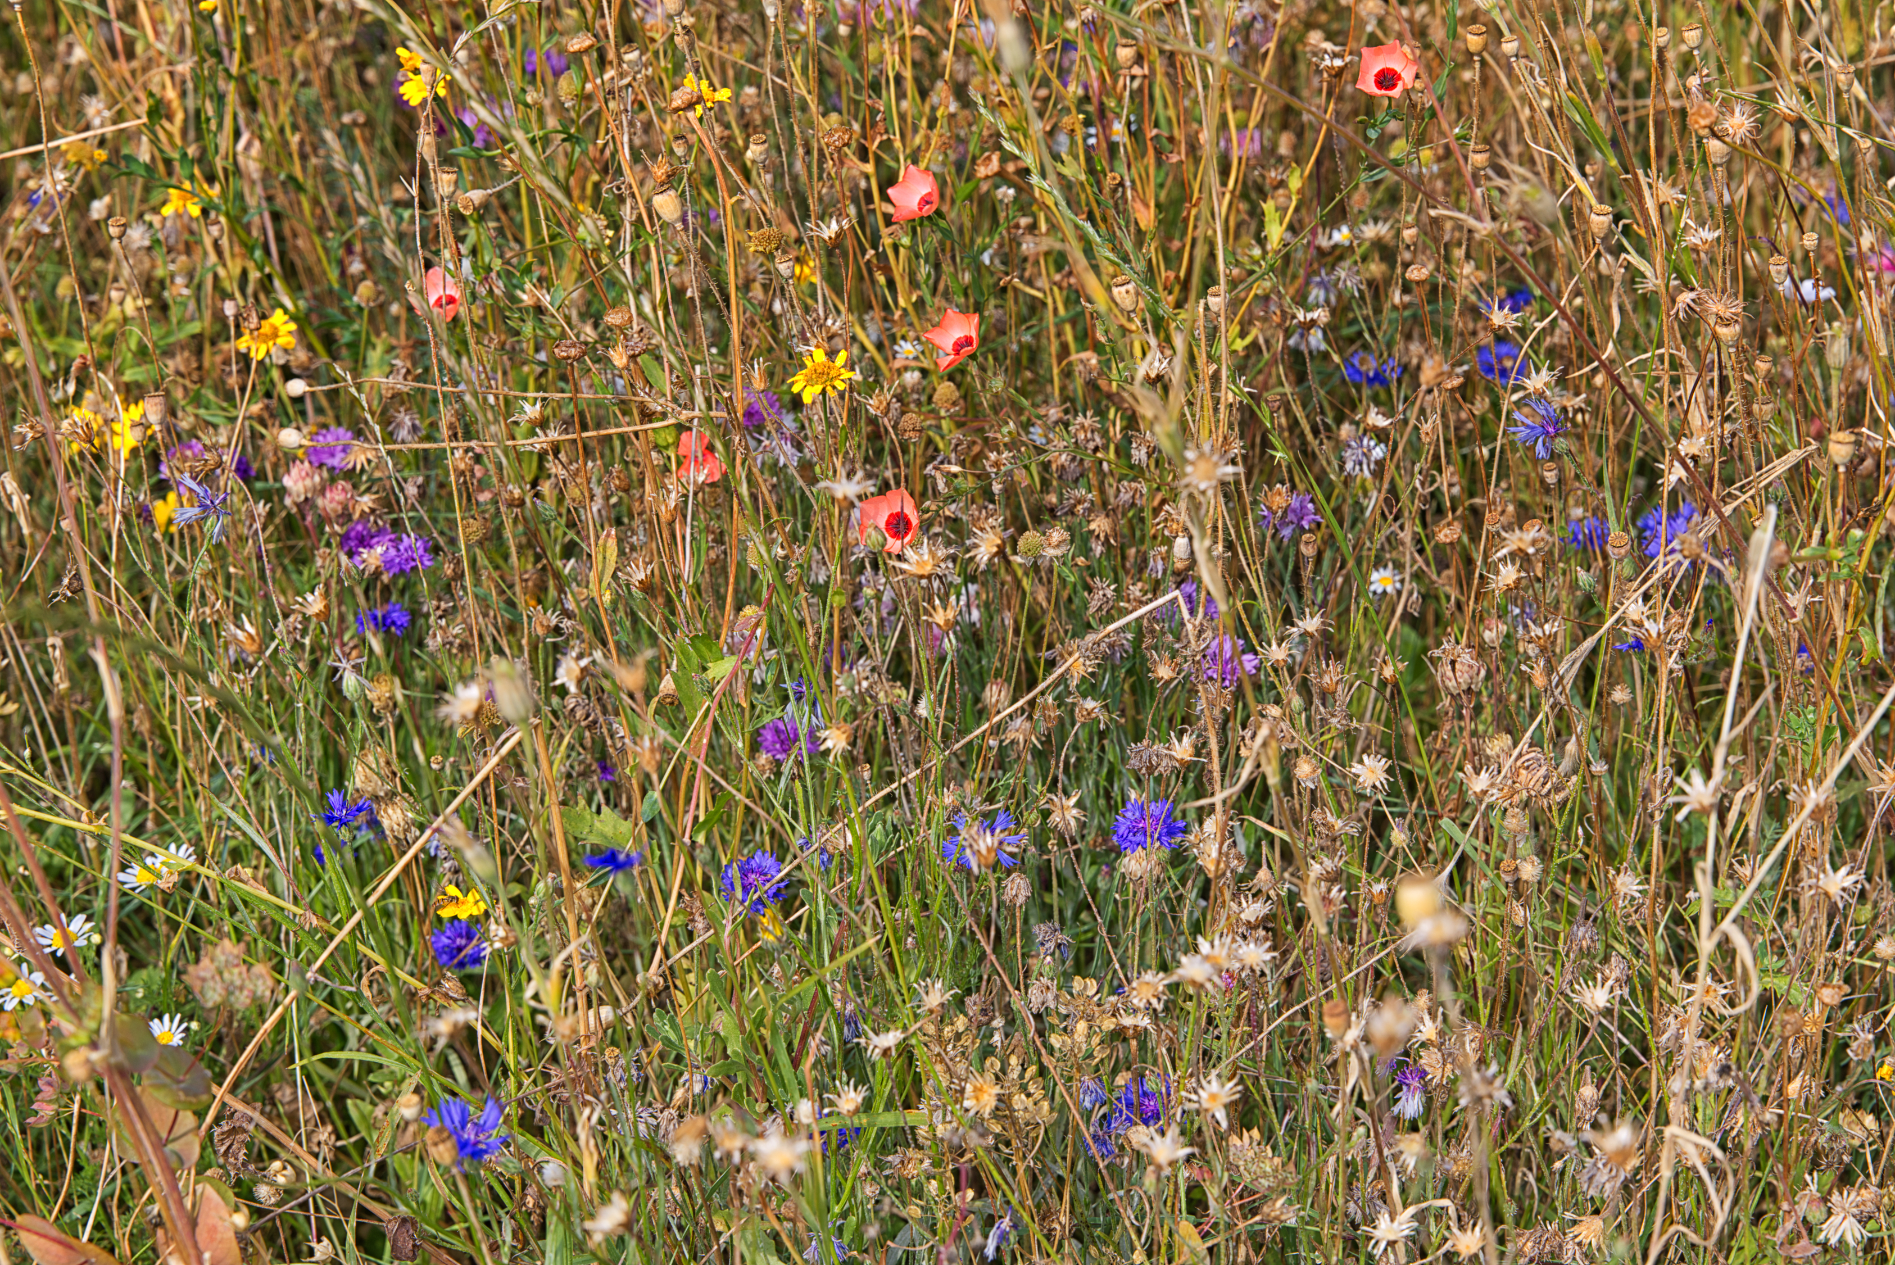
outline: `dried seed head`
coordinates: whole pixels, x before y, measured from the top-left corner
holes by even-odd
[[[1597,204],[1592,207],[1588,221],[1588,227],[1595,240],[1603,241],[1611,234],[1613,222],[1611,207],[1601,204]]]
[[[1768,266],[1771,280],[1773,284],[1780,289],[1787,283],[1789,269],[1789,261],[1786,255],[1779,254],[1773,254],[1770,258]]]
[[[1622,560],[1630,555],[1631,541],[1629,534],[1621,529],[1610,533],[1607,542],[1607,551],[1612,560]]]
[[[1483,24],[1475,24],[1468,27],[1465,33],[1466,45],[1470,55],[1479,56],[1484,52],[1488,44],[1489,31]]]
[[[128,222],[124,216],[113,216],[108,221],[108,232],[113,241],[122,241],[128,231]]]
[[[1731,149],[1725,142],[1714,136],[1705,137],[1704,143],[1707,157],[1714,166],[1722,167],[1727,164],[1731,155]]]
[[[1110,282],[1110,294],[1113,301],[1120,309],[1129,313],[1137,306],[1137,291],[1135,283],[1127,276],[1121,275]]]
[[[1703,29],[1700,23],[1693,22],[1682,28],[1681,37],[1687,49],[1694,51],[1698,50],[1703,42]]]
[[[753,134],[748,139],[748,146],[744,155],[745,161],[751,164],[760,164],[766,161],[769,156],[768,136],[764,134]]]
[[[1827,446],[1829,459],[1838,469],[1846,467],[1854,460],[1857,442],[1857,431],[1853,429],[1838,429],[1830,433]]]
[[[1470,169],[1476,172],[1484,172],[1491,166],[1492,154],[1491,146],[1485,142],[1474,144],[1469,150],[1468,159]]]
[[[681,199],[674,189],[664,187],[656,191],[652,198],[652,206],[668,224],[675,226],[681,222],[684,210]]]
[[[1805,253],[1813,256],[1818,252],[1820,245],[1820,237],[1813,231],[1807,231],[1801,235],[1800,242]]]
[[[1669,28],[1664,26],[1659,26],[1653,30],[1652,35],[1654,46],[1661,51],[1668,49],[1671,41],[1671,32]]]
[[[1518,34],[1508,33],[1502,37],[1500,48],[1503,55],[1510,60],[1518,59],[1521,49],[1521,40]]]
[[[566,42],[566,49],[569,54],[578,55],[586,53],[597,47],[598,41],[591,33],[581,32],[568,38]]]
[[[1139,61],[1140,47],[1137,42],[1127,39],[1121,39],[1117,44],[1115,50],[1115,60],[1121,70],[1129,70]]]
[[[684,113],[704,103],[703,95],[693,86],[680,86],[671,93],[667,102],[667,109],[674,115]]]

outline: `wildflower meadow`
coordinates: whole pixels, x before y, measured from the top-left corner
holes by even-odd
[[[0,402],[0,1265],[533,1265],[1358,1262],[1371,1265],[1887,1260],[1895,1219],[1895,893],[1883,827],[1894,801],[1895,17],[1868,3],[1354,0],[15,0],[0,35]]]

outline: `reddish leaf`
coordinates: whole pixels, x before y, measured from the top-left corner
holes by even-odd
[[[50,1222],[37,1216],[24,1215],[17,1218],[13,1224],[20,1235],[23,1244],[37,1265],[118,1265],[116,1259],[108,1252],[68,1235]]]

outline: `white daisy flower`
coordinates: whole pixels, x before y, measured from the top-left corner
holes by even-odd
[[[100,939],[96,924],[84,915],[75,915],[63,928],[50,923],[36,928],[33,936],[40,946],[50,952],[64,952],[98,943]]]
[[[163,876],[161,863],[154,858],[148,857],[143,862],[120,871],[117,877],[122,887],[135,894],[143,892],[147,888],[160,882]]]
[[[1374,570],[1369,578],[1368,585],[1370,593],[1377,598],[1398,593],[1402,586],[1402,578],[1394,568],[1382,567]]]
[[[149,1026],[152,1036],[160,1045],[171,1046],[183,1046],[188,1026],[185,1022],[181,1014],[168,1014],[149,1022]]]
[[[35,1006],[45,994],[45,979],[42,973],[16,966],[17,978],[0,992],[0,1009],[11,1012],[21,1005]]]

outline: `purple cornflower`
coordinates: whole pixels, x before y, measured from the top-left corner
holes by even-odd
[[[1537,459],[1544,461],[1552,456],[1556,440],[1567,431],[1551,402],[1540,396],[1530,396],[1524,402],[1528,411],[1514,410],[1512,415],[1521,425],[1509,428],[1509,433],[1518,441],[1531,448]]]
[[[356,625],[360,635],[372,630],[386,633],[396,637],[404,635],[412,625],[412,616],[400,602],[389,602],[385,608],[369,608],[357,614]]]
[[[483,149],[491,149],[496,147],[496,137],[490,128],[480,120],[472,109],[464,107],[456,112],[456,118],[471,130],[473,147]]]
[[[996,863],[1009,868],[1018,864],[1018,858],[1000,849],[1025,841],[1027,837],[1026,831],[1015,831],[1016,822],[1007,810],[1001,809],[992,820],[984,824],[964,811],[957,814],[955,822],[957,833],[942,842],[943,861],[960,864],[970,871],[978,871],[974,845],[977,832],[984,832],[994,839]]]
[[[179,471],[176,476],[176,481],[194,502],[190,504],[181,504],[174,510],[171,521],[173,526],[181,526],[206,519],[212,519],[210,541],[213,545],[220,540],[225,524],[232,514],[225,506],[231,493],[218,494],[189,474]]]
[[[750,390],[746,392],[746,405],[741,419],[744,426],[751,429],[762,426],[779,427],[784,422],[785,416],[781,402],[775,393],[767,390]]]
[[[616,767],[606,760],[599,760],[595,762],[598,780],[603,783],[615,783],[617,779]]]
[[[1503,309],[1513,311],[1524,311],[1532,307],[1536,300],[1536,296],[1530,288],[1520,287],[1509,292],[1497,300],[1497,306]]]
[[[1517,344],[1506,340],[1495,340],[1490,346],[1481,348],[1477,351],[1476,360],[1478,371],[1489,380],[1511,382],[1515,377],[1521,350]]]
[[[1396,1115],[1404,1120],[1415,1120],[1421,1115],[1425,1105],[1424,1087],[1427,1075],[1421,1065],[1403,1060],[1403,1065],[1395,1074],[1395,1082],[1400,1091],[1394,1110]]]
[[[160,460],[159,472],[162,477],[169,479],[173,478],[172,463],[193,463],[201,460],[206,456],[206,451],[202,443],[196,440],[186,440],[170,448]]]
[[[799,753],[799,748],[811,755],[816,754],[819,749],[814,733],[804,737],[795,721],[787,717],[781,717],[765,724],[757,732],[758,747],[764,753],[779,761],[786,761]]]
[[[1287,540],[1298,531],[1308,532],[1319,526],[1322,520],[1316,508],[1313,496],[1305,492],[1291,493],[1289,503],[1279,515],[1265,509],[1260,516],[1260,525],[1264,531],[1275,530],[1281,539]]]
[[[345,469],[356,438],[350,429],[342,427],[327,427],[316,432],[303,456],[314,465],[339,470]]]
[[[1079,1105],[1082,1110],[1091,1111],[1110,1101],[1110,1096],[1100,1078],[1088,1077],[1081,1080],[1077,1096]]]
[[[1603,518],[1593,515],[1569,524],[1566,539],[1570,547],[1596,552],[1605,550],[1611,531],[1610,524]]]
[[[550,47],[540,52],[530,48],[526,49],[523,56],[523,74],[527,79],[535,78],[542,63],[550,78],[556,79],[565,73],[569,67],[569,60],[563,52]]]
[[[589,867],[606,871],[614,875],[630,872],[642,865],[644,858],[644,850],[616,849],[608,849],[601,853],[585,855],[582,862]]]
[[[1177,589],[1191,617],[1215,620],[1219,617],[1219,607],[1214,598],[1207,592],[1200,592],[1200,587],[1194,579],[1187,578],[1178,582]],[[1175,607],[1166,607],[1167,613],[1175,613]]]
[[[1353,384],[1371,387],[1388,387],[1402,374],[1402,367],[1392,358],[1379,360],[1371,353],[1359,350],[1343,360],[1342,367],[1345,378]]]
[[[1150,846],[1175,847],[1187,830],[1185,823],[1173,817],[1171,801],[1167,799],[1144,800],[1133,796],[1126,804],[1114,823],[1113,838],[1122,853],[1131,854]]]
[[[1243,678],[1255,674],[1261,666],[1261,657],[1248,651],[1242,639],[1231,633],[1221,633],[1205,647],[1203,658],[1205,680],[1234,690]]]
[[[435,559],[431,551],[431,543],[426,537],[411,534],[394,537],[382,546],[382,568],[385,574],[396,575],[415,570],[426,570],[434,565]]]
[[[762,914],[768,906],[782,899],[788,882],[779,878],[783,864],[767,849],[759,849],[747,858],[726,864],[721,874],[721,889],[726,899],[746,905],[752,914]]]
[[[1678,551],[1678,539],[1689,531],[1692,523],[1699,514],[1693,502],[1681,502],[1678,509],[1667,515],[1662,506],[1654,507],[1638,520],[1637,526],[1642,542],[1642,550],[1647,557],[1655,559],[1663,555],[1675,555]]]
[[[449,970],[478,970],[484,965],[487,957],[487,949],[478,926],[470,920],[454,919],[448,921],[430,937],[431,946],[439,964]]]
[[[446,1129],[452,1137],[458,1152],[457,1167],[462,1171],[475,1167],[499,1152],[512,1135],[499,1132],[503,1122],[500,1104],[489,1095],[477,1117],[467,1102],[457,1098],[444,1099],[437,1108],[424,1114],[423,1121],[429,1125]]]

